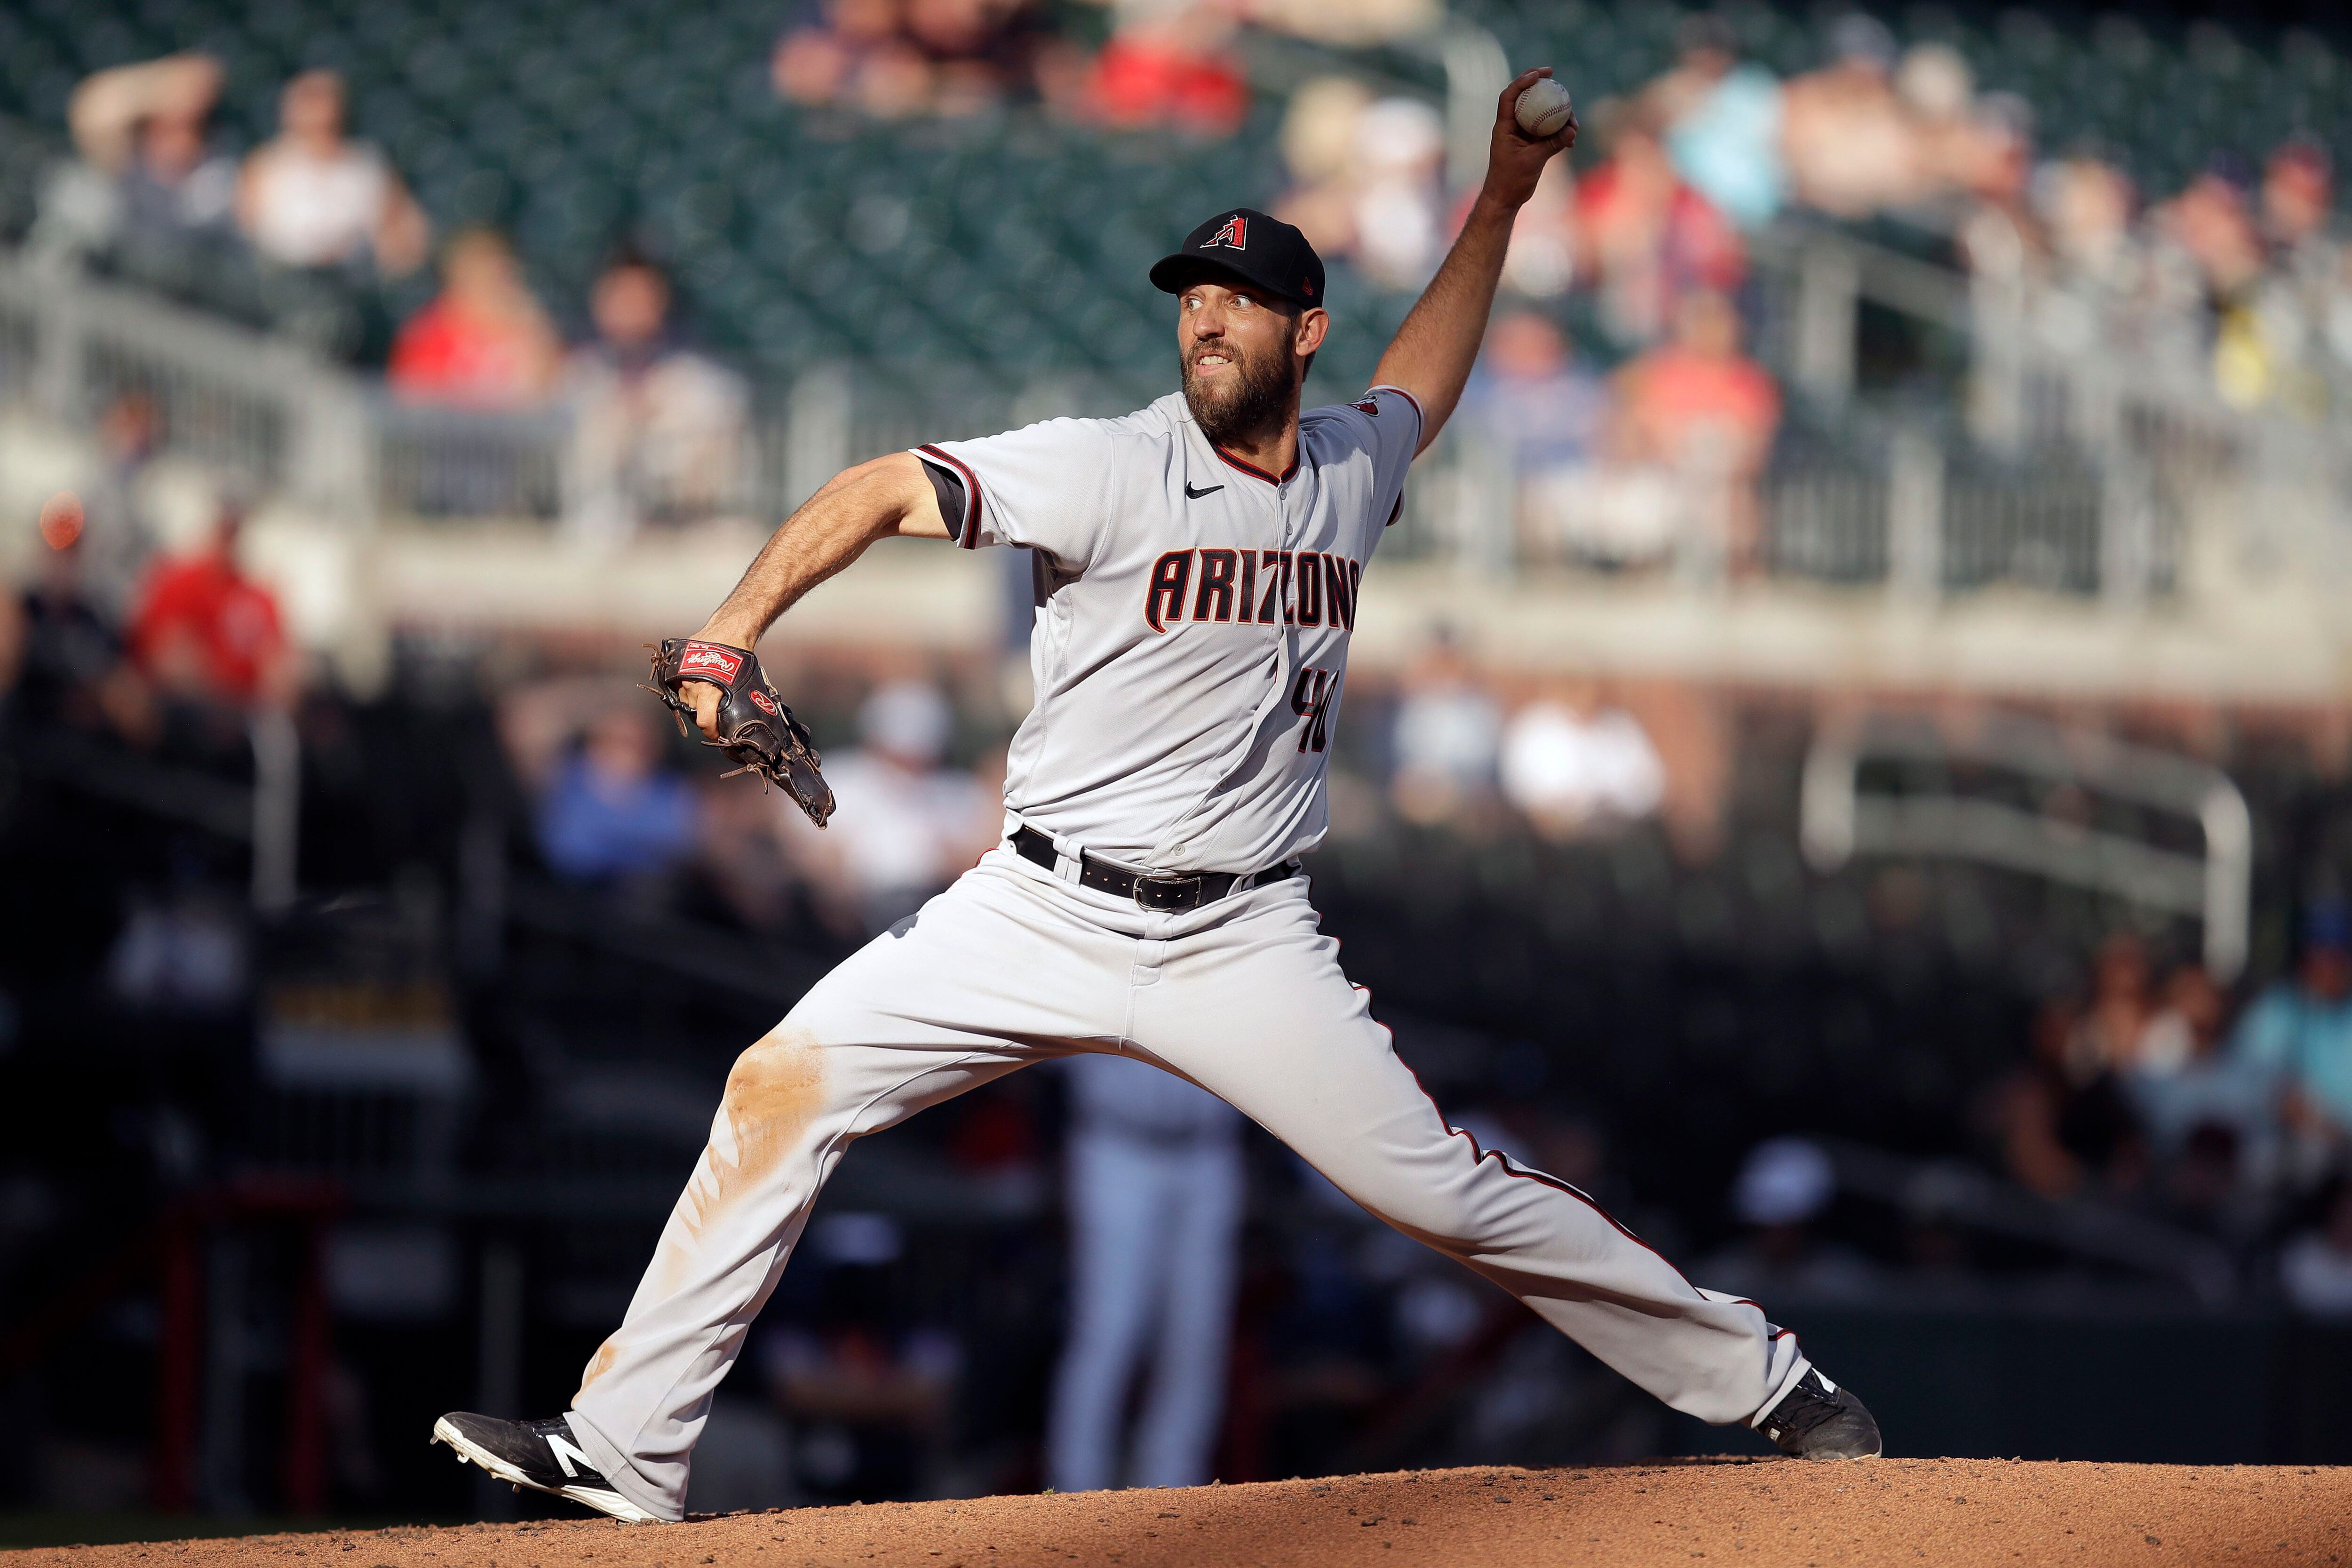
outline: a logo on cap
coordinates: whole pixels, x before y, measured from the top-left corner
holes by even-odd
[[[1202,245],[1201,248],[1205,249],[1223,247],[1238,250],[1245,250],[1246,230],[1246,217],[1239,213],[1227,217],[1218,231]]]

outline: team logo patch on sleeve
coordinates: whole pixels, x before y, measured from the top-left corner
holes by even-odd
[[[1246,249],[1246,217],[1239,213],[1227,217],[1218,231],[1202,245],[1202,249],[1223,247],[1239,250]]]
[[[721,681],[732,683],[742,666],[742,656],[730,649],[697,641],[689,641],[681,656],[679,668],[682,674],[706,673],[716,675]]]
[[[1377,417],[1381,412],[1376,399],[1368,395],[1353,404],[1353,407],[1371,416]]]

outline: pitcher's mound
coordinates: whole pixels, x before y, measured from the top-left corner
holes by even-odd
[[[1714,1563],[1822,1568],[1852,1563],[2040,1564],[2352,1563],[2352,1468],[2141,1466],[2118,1464],[1891,1459],[1826,1465],[1787,1460],[1676,1461],[1630,1467],[1429,1471],[1169,1490],[1016,1497],[723,1515],[661,1528],[588,1520],[45,1550],[22,1566],[109,1563],[123,1568],[1045,1568],[1074,1562],[1134,1568],[1517,1568]]]

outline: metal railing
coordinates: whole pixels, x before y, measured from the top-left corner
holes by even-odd
[[[1418,468],[1388,552],[1452,559],[1491,577],[1536,567],[1665,574],[1700,591],[1747,574],[1801,578],[1931,600],[2000,584],[2135,609],[2176,592],[2193,530],[2240,529],[2294,559],[2330,549],[2326,526],[2352,493],[2330,429],[2228,408],[2177,374],[2135,374],[2127,348],[2074,363],[2021,328],[2016,301],[1986,285],[1825,229],[1790,226],[1759,245],[1769,302],[1759,353],[1792,391],[1791,412],[1766,468],[1754,476],[1592,462],[1575,473],[1530,471],[1467,409]],[[221,322],[122,286],[19,261],[0,262],[0,398],[33,399],[63,422],[84,428],[124,391],[153,399],[168,447],[356,527],[382,519],[577,521],[593,508],[569,456],[576,431],[564,407],[501,416],[395,401],[370,381],[287,341]],[[1166,390],[1160,379],[1057,374],[1013,384],[982,366],[940,366],[898,376],[848,363],[811,369],[762,401],[729,472],[711,476],[688,508],[649,497],[635,516],[689,521],[695,505],[772,523],[846,464],[921,441],[976,435],[1058,415],[1122,413]],[[1968,395],[1939,416],[1889,414],[1854,393],[1856,323],[1866,303],[1973,343]]]
[[[1925,721],[1881,717],[1821,734],[1807,759],[1802,777],[1801,839],[1807,858],[1819,871],[1833,871],[1859,854],[1946,857],[1968,859],[2108,894],[2155,910],[2198,919],[2202,926],[2204,964],[2223,985],[2242,973],[2249,953],[2252,866],[2252,817],[2242,793],[2224,773],[2193,759],[2013,715],[1995,714],[1973,725],[1937,726]],[[2202,852],[2194,856],[2159,841],[2158,835],[2116,831],[1959,786],[1958,774],[2014,774],[2039,788],[2076,789],[2195,825]],[[1902,788],[1864,787],[1874,763],[1900,772]]]

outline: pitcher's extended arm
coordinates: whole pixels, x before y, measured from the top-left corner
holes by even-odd
[[[1486,178],[1463,228],[1438,271],[1403,322],[1379,363],[1375,383],[1399,386],[1412,395],[1423,412],[1419,448],[1426,450],[1455,407],[1481,345],[1517,213],[1531,195],[1546,161],[1574,144],[1579,127],[1572,114],[1563,130],[1549,138],[1530,137],[1518,126],[1514,109],[1519,94],[1535,79],[1553,74],[1549,67],[1522,72],[1501,93]]]
[[[776,618],[816,585],[852,564],[874,542],[890,536],[949,539],[933,488],[917,457],[899,451],[846,469],[824,485],[774,531],[729,595],[696,635],[700,639],[751,649]],[[698,725],[712,739],[720,691],[706,682],[692,682],[681,693],[694,701]]]

